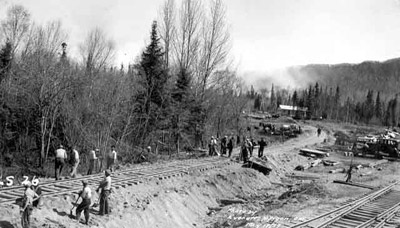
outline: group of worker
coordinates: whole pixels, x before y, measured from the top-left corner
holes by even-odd
[[[23,182],[25,189],[24,194],[22,200],[20,211],[21,215],[21,224],[23,228],[30,228],[30,217],[32,213],[34,207],[38,207],[41,203],[40,204],[41,196],[41,189],[39,185],[33,186],[30,181]],[[84,212],[85,222],[83,222],[87,225],[89,224],[90,214],[90,209],[92,205],[92,191],[88,184],[87,180],[82,180],[83,187],[79,194],[78,198],[75,204],[77,204],[80,198],[82,199],[80,203],[76,209],[76,214],[75,218],[79,223],[82,212]],[[104,179],[100,182],[98,187],[95,191],[100,194],[99,211],[99,215],[110,214],[109,199],[111,192],[111,171],[106,169]]]
[[[55,153],[56,157],[55,162],[55,179],[60,181],[61,177],[60,178],[64,165],[65,167],[68,157],[67,152],[62,144],[58,148]],[[78,151],[76,147],[72,147],[71,155],[70,156],[71,170],[70,177],[76,177],[78,167],[80,163],[80,156]],[[100,153],[99,149],[94,149],[89,152],[89,165],[87,175],[92,175],[95,170],[99,160],[98,155]],[[106,169],[113,171],[115,165],[117,161],[117,153],[115,149],[115,146],[111,146],[111,150],[107,153],[106,160],[107,164]]]
[[[244,163],[247,163],[249,158],[253,156],[253,153],[255,146],[259,145],[258,150],[258,157],[260,158],[264,156],[264,148],[268,145],[267,140],[266,142],[264,138],[262,138],[257,142],[252,138],[246,138],[243,142],[241,146],[240,156],[239,157],[241,161],[242,159]]]
[[[228,140],[228,136],[224,136],[221,140],[220,145],[220,153],[218,150],[218,143],[217,139],[213,136],[212,135],[209,145],[209,156],[213,156],[217,155],[220,156],[227,155],[227,157],[231,157],[234,146],[234,137],[232,137],[229,139]]]
[[[85,224],[88,225],[90,216],[90,208],[92,204],[92,191],[88,184],[87,180],[82,180],[83,188],[79,193],[79,197],[78,197],[77,201],[81,198],[83,199],[76,209],[76,219],[79,223],[80,219],[81,213],[84,212]],[[109,199],[111,192],[111,174],[110,170],[106,170],[104,179],[100,183],[96,191],[99,194],[100,191],[99,215],[110,214]]]
[[[220,156],[227,155],[227,157],[231,157],[232,153],[234,147],[235,139],[234,137],[230,137],[228,140],[228,136],[224,136],[220,141],[220,153],[218,150],[218,140],[213,136],[212,135],[209,145],[209,156],[213,156],[217,155]],[[262,138],[257,142],[252,138],[244,138],[243,142],[241,146],[240,154],[239,158],[245,162],[245,163],[248,161],[249,157],[253,156],[253,153],[255,146],[259,145],[258,152],[258,156],[259,158],[263,157],[264,148],[266,147],[268,143],[266,142],[264,138]]]

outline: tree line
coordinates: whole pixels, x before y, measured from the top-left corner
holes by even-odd
[[[254,99],[254,109],[266,111],[275,112],[281,104],[307,108],[307,118],[321,118],[344,122],[353,123],[376,124],[391,127],[398,127],[399,123],[400,113],[398,101],[398,93],[392,97],[387,99],[383,99],[380,91],[367,90],[364,98],[353,98],[343,96],[339,85],[334,88],[326,86],[321,86],[318,82],[305,89],[297,89],[295,90],[276,88],[273,84],[270,90],[262,90],[256,93],[252,86],[247,95],[250,99]]]
[[[237,75],[230,59],[230,40],[228,26],[226,22],[226,8],[221,0],[200,1],[184,0],[178,6],[173,0],[167,0],[160,9],[158,17],[151,25],[149,40],[143,52],[130,65],[115,67],[113,59],[115,52],[115,43],[101,28],[94,28],[81,43],[79,49],[82,59],[74,59],[69,56],[68,36],[59,20],[40,25],[33,22],[30,14],[23,6],[15,5],[8,8],[7,17],[1,22],[0,45],[0,158],[4,166],[13,163],[22,165],[27,164],[42,167],[52,159],[54,150],[60,143],[69,146],[76,146],[83,152],[99,147],[103,155],[110,145],[116,145],[124,161],[135,161],[141,148],[149,146],[159,151],[173,153],[207,145],[208,136],[231,133],[238,134],[243,131],[240,116],[248,101],[243,82]]]

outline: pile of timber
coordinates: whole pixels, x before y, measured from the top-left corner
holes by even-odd
[[[358,183],[351,182],[347,182],[339,180],[334,180],[333,183],[336,183],[348,185],[358,187],[371,189],[375,189],[375,187],[371,186]]]
[[[253,157],[251,157],[248,162],[248,166],[261,172],[265,174],[266,175],[268,175],[272,170],[271,166],[269,165],[267,161],[259,158]]]
[[[313,180],[320,179],[320,176],[315,175],[311,174],[306,174],[302,172],[293,172],[289,174],[285,174],[285,176],[290,178],[302,180]]]
[[[302,148],[301,150],[300,148],[300,154],[305,156],[314,157],[328,157],[329,155],[329,153],[328,152],[324,152],[319,150],[310,149],[306,148]]]

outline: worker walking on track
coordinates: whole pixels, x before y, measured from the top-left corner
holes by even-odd
[[[115,146],[111,146],[111,150],[107,157],[107,169],[113,171],[113,168],[117,160],[117,152],[115,150]]]
[[[65,164],[65,162],[67,158],[67,153],[63,146],[64,145],[60,145],[59,149],[56,150],[55,168],[55,176],[56,180],[60,180],[61,178],[60,176],[62,172],[62,170]]]
[[[89,168],[87,174],[87,175],[91,175],[92,174],[94,169],[95,169],[95,165],[97,161],[97,158],[95,150],[91,150],[89,153]]]
[[[88,182],[85,180],[82,181],[83,187],[82,191],[80,191],[79,197],[83,199],[76,209],[76,219],[79,223],[81,214],[82,210],[84,212],[85,220],[85,224],[88,225],[90,217],[90,209],[92,194],[90,187],[88,186]]]
[[[105,178],[100,182],[99,186],[96,191],[98,194],[99,190],[101,190],[100,197],[100,204],[99,215],[102,215],[109,214],[110,210],[109,205],[109,198],[111,191],[111,172],[108,170],[106,170],[105,173]]]
[[[77,170],[80,160],[78,150],[77,152],[76,147],[73,147],[72,150],[71,158],[71,162],[72,168],[70,176],[74,178],[76,177]]]
[[[228,157],[232,157],[231,156],[233,150],[234,144],[234,137],[232,136],[229,141],[227,145],[228,153]]]
[[[31,188],[31,182],[27,181],[29,182],[24,183],[25,189],[22,204],[20,211],[21,215],[21,224],[23,228],[29,228],[30,226],[30,217],[32,213],[33,207],[33,202],[39,197]]]

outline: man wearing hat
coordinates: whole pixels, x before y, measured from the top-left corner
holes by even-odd
[[[33,207],[32,207],[34,200],[38,198],[39,196],[31,189],[31,185],[32,185],[30,181],[28,181],[24,183],[25,191],[24,190],[23,202],[20,210],[21,216],[22,214],[21,220],[21,224],[23,228],[29,228],[30,226],[30,217],[32,213]]]
[[[80,197],[82,198],[82,202],[80,203],[76,209],[76,218],[78,222],[80,220],[81,212],[84,211],[85,220],[85,224],[88,225],[89,220],[90,216],[89,210],[90,208],[92,195],[90,187],[88,186],[88,182],[85,180],[82,181],[83,187],[83,188],[81,192],[80,193]]]
[[[60,145],[59,149],[56,150],[55,170],[55,176],[56,180],[60,180],[61,179],[60,176],[63,168],[65,164],[65,160],[67,159],[67,153],[63,146],[64,145]]]
[[[101,188],[100,199],[100,204],[99,215],[109,214],[110,210],[109,209],[109,197],[111,190],[111,172],[108,170],[106,170],[105,173],[105,178],[100,182],[99,186],[96,191],[97,193]]]
[[[87,173],[87,175],[91,175],[94,169],[95,169],[95,165],[97,160],[96,152],[95,150],[91,150],[89,153],[89,169]],[[96,150],[98,150],[97,148]]]

